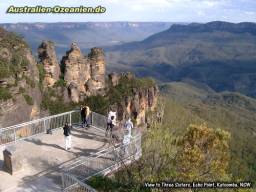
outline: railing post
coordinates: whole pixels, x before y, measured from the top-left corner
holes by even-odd
[[[72,125],[72,112],[70,112],[69,117],[70,121],[70,125]]]
[[[14,137],[16,143],[17,138],[16,137],[16,133],[15,129],[13,129],[14,131]]]
[[[62,189],[64,192],[66,185],[65,187],[65,182],[64,173],[61,174],[62,182]]]
[[[45,120],[46,122],[45,118],[43,122],[44,128],[44,132],[46,133],[47,132],[46,128],[46,124]]]
[[[93,113],[95,112],[91,112],[91,124],[93,127]]]

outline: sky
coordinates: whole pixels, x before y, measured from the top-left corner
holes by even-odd
[[[95,22],[118,21],[141,21],[145,22],[155,21],[178,22],[198,22],[203,23],[211,21],[225,21],[237,23],[240,22],[256,22],[256,0],[1,0],[0,5],[0,23],[34,22]],[[102,14],[6,14],[6,10],[10,5],[19,6],[34,6],[38,5],[45,6],[50,6],[54,7],[55,5],[66,6],[91,6],[95,7],[99,5],[107,8],[106,12]]]

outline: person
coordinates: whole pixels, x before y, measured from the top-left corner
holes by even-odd
[[[123,145],[123,149],[124,155],[128,155],[129,150],[129,146],[131,139],[132,135],[131,137],[131,132],[127,129],[126,128],[125,133],[123,139],[123,143],[122,141]]]
[[[133,128],[133,121],[132,123],[131,118],[128,118],[128,119],[125,123],[124,127],[129,133],[131,136],[131,132]]]
[[[114,112],[110,110],[109,114],[108,115],[107,122],[106,135],[105,133],[106,137],[109,130],[111,135],[112,135],[112,131],[114,127],[116,124],[116,112]]]
[[[88,124],[89,118],[89,116],[91,112],[90,113],[90,108],[87,106],[85,106],[85,111],[84,109],[85,116],[84,125],[88,128],[89,126],[89,122]],[[87,125],[85,125],[85,124],[86,124]]]
[[[82,127],[84,128],[86,120],[85,113],[85,108],[82,104],[80,107],[81,120],[82,122]]]
[[[64,132],[63,135],[64,133],[65,145],[65,150],[71,149],[71,129],[69,125],[67,124],[69,123],[65,123],[65,124],[63,128]]]

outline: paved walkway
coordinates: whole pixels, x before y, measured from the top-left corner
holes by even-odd
[[[104,137],[104,133],[94,128],[89,128],[89,130],[85,130],[81,128],[75,128],[72,132],[72,148],[69,152],[64,150],[64,138],[62,129],[56,130],[52,135],[44,134],[22,141],[18,142],[14,145],[17,149],[17,150],[23,154],[24,158],[23,170],[12,176],[0,169],[0,192],[12,192],[16,191],[21,192],[30,192],[34,191],[41,192],[56,192],[61,191],[61,176],[60,172],[61,168],[72,162],[72,160],[82,155],[84,156],[88,156],[109,146]],[[0,167],[2,167],[3,161],[2,151],[5,149],[0,148]]]

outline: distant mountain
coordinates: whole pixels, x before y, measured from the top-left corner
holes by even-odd
[[[142,41],[138,42],[127,43],[106,48],[107,52],[107,59],[110,69],[118,71],[129,70],[134,72],[140,76],[152,76],[162,81],[178,81],[184,79],[191,79],[197,82],[204,83],[216,91],[222,91],[227,90],[240,92],[249,96],[256,97],[256,23],[242,23],[236,24],[217,21],[204,24],[193,23],[188,25],[172,25],[169,29],[151,36]]]
[[[62,56],[69,47],[72,42],[77,42],[81,48],[86,51],[89,48],[97,46],[101,47],[102,46],[115,45],[127,42],[142,40],[151,35],[164,30],[168,29],[172,23],[164,22],[87,22],[82,23],[28,23],[6,24],[0,24],[0,26],[4,28],[9,31],[16,32],[24,36],[26,40],[30,45],[35,52],[42,40],[50,40],[56,43],[57,51],[58,56]]]

